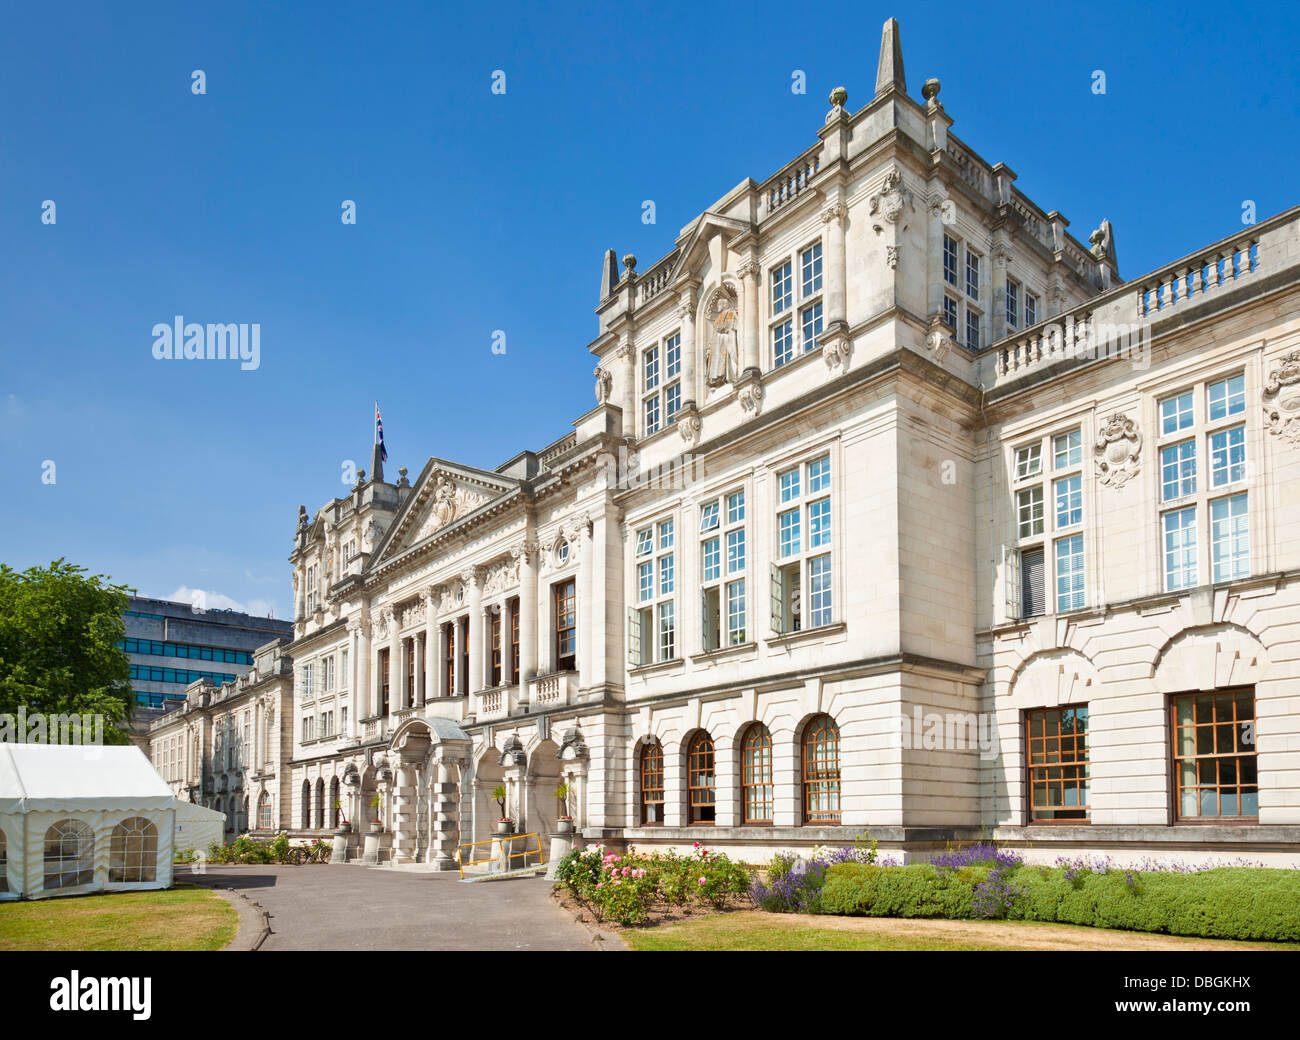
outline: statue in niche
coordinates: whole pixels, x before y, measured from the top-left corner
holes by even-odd
[[[705,349],[706,381],[708,386],[717,387],[736,380],[740,368],[739,347],[739,310],[736,295],[730,288],[723,286],[714,293],[706,310],[706,319],[709,324],[709,334]]]

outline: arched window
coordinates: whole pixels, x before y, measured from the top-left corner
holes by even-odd
[[[311,786],[309,781],[304,779],[302,783],[301,792],[301,812],[300,816],[301,828],[305,830],[310,828],[311,824]]]
[[[317,829],[324,829],[324,784],[323,779],[318,778],[315,785],[314,822],[314,827]]]
[[[65,889],[93,882],[94,836],[90,827],[81,821],[66,819],[53,824],[46,832],[44,855],[44,889]]]
[[[714,823],[716,804],[715,777],[715,749],[713,741],[707,732],[701,731],[692,738],[688,746],[687,767],[688,823]]]
[[[268,791],[263,791],[259,797],[257,812],[257,827],[261,830],[270,830],[274,827],[271,798]]]
[[[764,824],[773,822],[774,791],[773,785],[772,744],[771,735],[765,726],[756,722],[747,731],[742,743],[741,758],[742,822],[746,824]]]
[[[7,871],[7,840],[4,830],[0,827],[0,893],[8,892]]]
[[[838,727],[828,715],[814,717],[805,727],[802,750],[804,823],[813,824],[839,824],[841,819],[840,784],[840,735]]]
[[[664,823],[664,761],[662,745],[657,741],[644,744],[640,753],[640,823],[647,825],[655,825]]]
[[[340,826],[340,813],[341,811],[339,778],[336,776],[330,780],[329,796],[331,828],[336,829]]]
[[[131,817],[117,824],[111,832],[109,866],[109,882],[156,882],[156,874],[158,850],[158,835],[156,826],[144,817]]]

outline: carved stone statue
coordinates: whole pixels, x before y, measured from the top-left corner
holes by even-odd
[[[434,513],[440,526],[446,526],[454,518],[456,510],[456,494],[454,486],[440,474],[436,482],[434,493]]]
[[[717,387],[736,380],[740,367],[739,341],[740,327],[738,302],[735,294],[729,287],[723,286],[714,293],[706,311],[706,318],[710,327],[705,349],[706,381],[708,386]]]
[[[612,388],[612,378],[609,372],[597,365],[594,372],[596,378],[595,389],[595,394],[598,405],[605,405],[609,399]]]

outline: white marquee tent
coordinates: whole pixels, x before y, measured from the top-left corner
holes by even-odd
[[[221,814],[178,800],[140,749],[133,746],[40,745],[0,743],[0,899],[35,898],[96,892],[170,888],[172,881],[174,848],[204,849],[223,825]]]

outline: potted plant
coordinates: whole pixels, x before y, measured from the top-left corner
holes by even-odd
[[[382,815],[382,808],[383,802],[381,793],[376,792],[369,803],[373,811],[373,817],[370,826],[371,833],[378,833],[383,830]]]
[[[555,795],[562,807],[562,812],[557,822],[557,832],[564,834],[573,833],[574,823],[570,811],[570,798],[574,793],[568,783],[561,781],[555,789]]]
[[[336,812],[338,816],[338,824],[336,830],[340,833],[349,833],[351,830],[351,824],[346,818],[342,808],[342,802],[340,798],[335,798],[333,802],[333,808]]]
[[[513,822],[506,812],[507,788],[503,785],[498,785],[491,791],[491,798],[497,802],[501,814],[495,830],[499,834],[510,834],[513,828]]]

